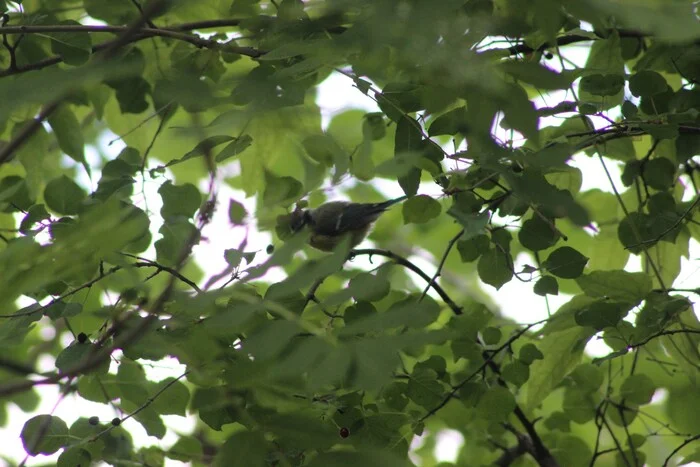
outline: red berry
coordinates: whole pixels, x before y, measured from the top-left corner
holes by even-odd
[[[343,438],[347,438],[350,434],[349,429],[345,427],[342,427],[339,431],[339,435]]]

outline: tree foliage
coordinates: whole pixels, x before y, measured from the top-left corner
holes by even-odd
[[[437,465],[434,450],[442,429],[457,430],[465,438],[454,465],[625,466],[668,465],[700,459],[699,324],[692,305],[700,290],[678,282],[681,260],[700,239],[699,178],[700,122],[700,22],[692,0],[619,2],[604,0],[293,0],[107,1],[27,0],[3,3],[0,84],[0,423],[24,424],[19,434],[28,456],[58,454],[58,465],[162,465],[166,459],[226,466],[405,466],[418,459],[423,466]],[[323,254],[309,250],[303,235],[284,236],[284,218],[302,199],[313,207],[325,201],[329,190],[357,202],[380,202],[379,182],[409,196],[407,202],[383,215],[370,238],[377,247]],[[219,251],[229,266],[224,272],[201,271],[192,256],[215,212],[228,209],[230,228],[271,232],[275,247],[261,252],[227,244]],[[494,291],[515,280],[528,284],[546,309],[549,298],[561,294],[571,297],[543,322],[517,325],[493,307],[476,280]],[[376,111],[343,110],[324,125],[315,97],[316,88],[331,74],[346,79],[346,89],[377,105]],[[35,411],[48,384],[75,404],[75,420]],[[158,443],[168,432],[165,414],[195,419],[193,432],[178,432],[173,446]],[[145,370],[171,356],[187,370],[159,381]],[[86,400],[114,408],[114,420],[102,420],[83,408]],[[609,347],[609,355],[593,359],[584,352],[587,343],[600,340]],[[151,438],[144,447],[128,430],[139,423]],[[27,412],[26,420],[8,419],[10,403]],[[225,186],[240,190],[240,199],[221,199]],[[115,155],[109,131],[125,146]]]

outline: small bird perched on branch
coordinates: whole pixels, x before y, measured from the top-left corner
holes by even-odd
[[[355,203],[344,201],[334,201],[323,204],[315,209],[297,209],[291,213],[290,222],[291,229],[295,233],[308,226],[311,232],[309,243],[312,247],[326,252],[333,251],[346,237],[350,237],[350,248],[354,247],[360,243],[368,233],[373,222],[377,220],[380,215],[393,205],[405,200],[407,195],[380,203]]]

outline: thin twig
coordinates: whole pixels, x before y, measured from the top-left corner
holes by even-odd
[[[676,221],[673,225],[666,229],[661,233],[656,236],[656,238],[648,240],[641,240],[640,242],[633,245],[626,246],[625,249],[628,249],[647,244],[651,243],[655,243],[659,241],[666,235],[671,232],[679,226],[686,218],[691,212],[700,202],[700,195],[694,201],[688,208]]]
[[[429,282],[426,286],[421,296],[421,300],[425,297],[430,287],[434,284],[436,280],[440,275],[449,254],[455,243],[461,238],[465,231],[462,228],[450,241],[442,257],[437,269],[435,273]]]
[[[667,467],[668,464],[671,460],[673,456],[677,453],[683,448],[689,444],[695,441],[700,439],[700,434],[698,434],[687,439],[672,451],[665,460],[662,466],[663,467]]]
[[[165,385],[152,396],[147,399],[143,404],[132,412],[120,419],[118,424],[112,424],[104,430],[89,438],[85,439],[78,443],[70,445],[70,447],[74,447],[93,442],[108,433],[127,420],[134,417],[149,406],[164,392],[181,379],[189,374],[191,370],[187,370],[182,374]]]
[[[452,389],[437,406],[427,412],[419,421],[419,423],[424,421],[428,418],[436,413],[446,405],[456,394],[459,390],[476,376],[482,372],[492,362],[499,353],[508,348],[519,338],[533,327],[548,321],[544,320],[530,324],[516,333],[503,344],[495,350],[489,352],[490,354],[481,365],[456,385]]]

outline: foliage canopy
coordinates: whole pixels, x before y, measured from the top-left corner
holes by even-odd
[[[679,281],[680,266],[700,237],[700,91],[700,26],[694,1],[524,0],[198,0],[29,0],[5,3],[0,66],[0,424],[8,424],[10,403],[29,413],[19,434],[28,456],[58,453],[58,465],[162,465],[166,459],[226,466],[407,466],[413,438],[423,435],[410,457],[424,466],[437,465],[434,449],[443,429],[457,430],[465,439],[454,465],[624,466],[667,465],[700,460],[699,323],[692,307],[700,288]],[[380,183],[410,197],[379,220],[370,238],[377,247],[323,254],[307,249],[303,235],[285,236],[282,220],[302,198],[317,207],[332,190],[355,202],[381,202]],[[270,231],[276,248],[261,252],[228,244],[220,250],[229,267],[221,273],[200,270],[192,256],[216,210],[227,212],[231,230]],[[496,291],[513,280],[526,283],[548,311],[548,300],[560,294],[571,297],[544,322],[522,325],[500,315],[475,278]],[[376,112],[349,110],[334,114],[326,127],[314,96],[319,85],[332,74],[346,80],[346,89],[378,105]],[[75,420],[35,411],[48,384],[75,403]],[[192,433],[176,433],[174,445],[157,444],[168,432],[166,415],[189,416],[196,422]],[[187,370],[159,381],[146,370],[171,356]],[[86,400],[113,408],[114,420],[103,420],[81,408]],[[602,339],[611,351],[599,359],[583,353],[587,343]],[[139,448],[128,428],[139,423],[154,442]],[[117,135],[124,148],[115,155],[107,131]],[[240,191],[240,199],[222,199],[226,186]]]

